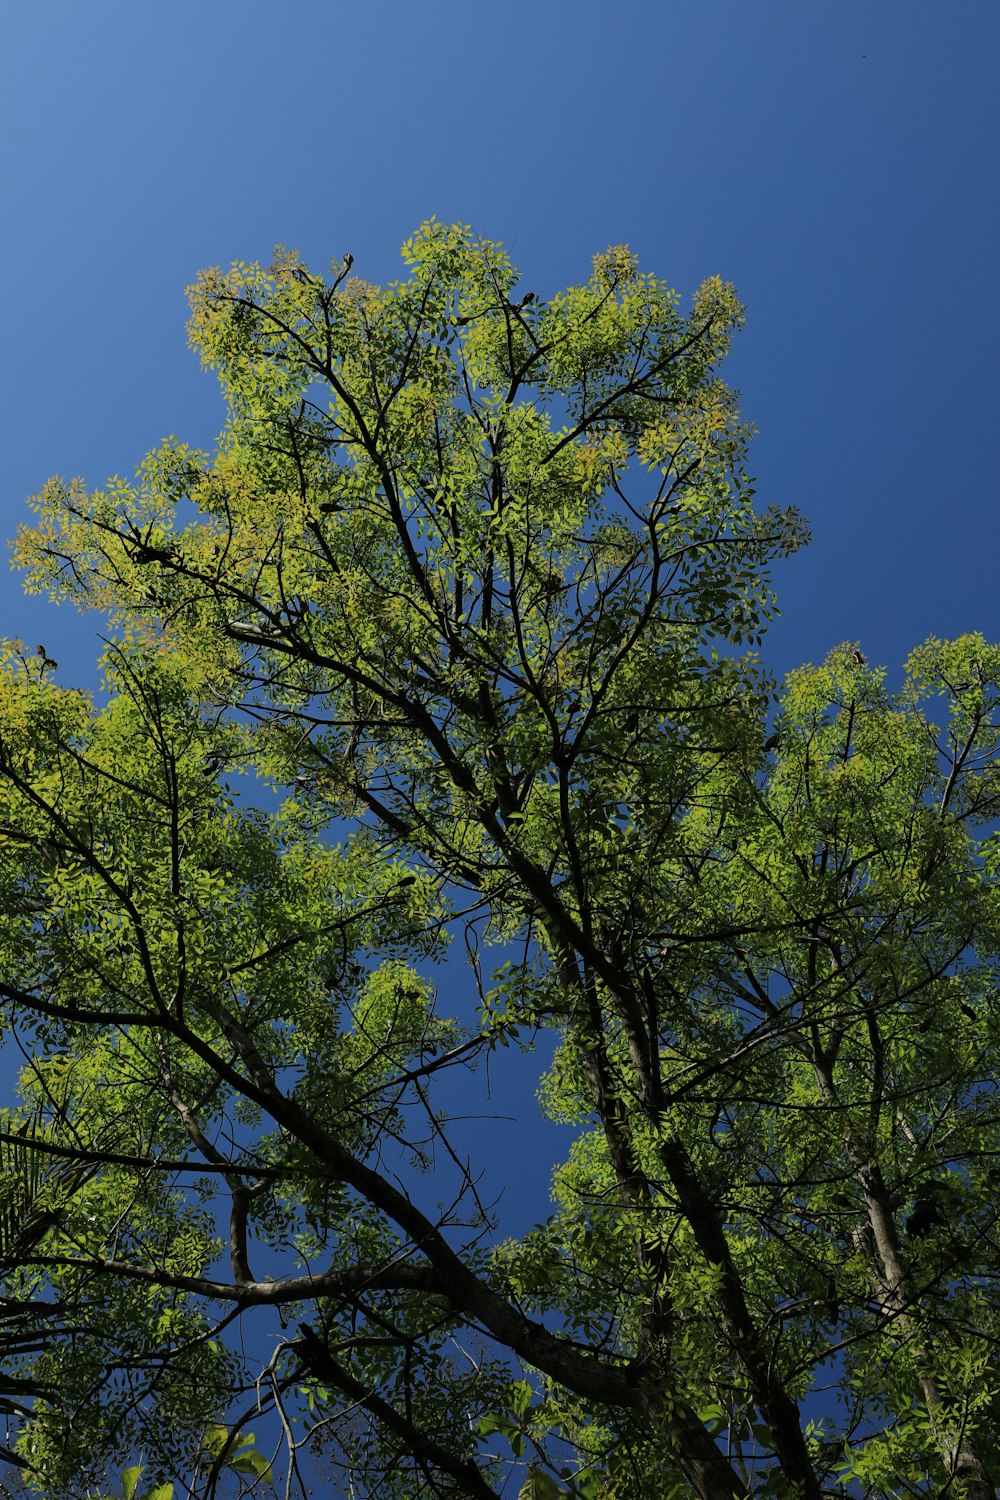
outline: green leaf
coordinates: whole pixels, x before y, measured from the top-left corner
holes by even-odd
[[[241,1450],[229,1463],[229,1467],[238,1472],[250,1475],[256,1479],[263,1479],[270,1482],[271,1478],[271,1466],[269,1461],[262,1453],[252,1450]]]
[[[531,1468],[527,1479],[518,1492],[517,1500],[559,1500],[571,1493],[563,1488],[541,1469]]]
[[[123,1500],[134,1500],[143,1467],[142,1465],[134,1465],[122,1471],[120,1478]]]

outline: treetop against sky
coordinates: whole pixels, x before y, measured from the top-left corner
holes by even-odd
[[[997,286],[989,273],[999,223],[992,147],[998,130],[994,69],[1000,13],[993,0],[948,6],[854,0],[832,9],[781,1],[706,0],[696,5],[624,0],[613,13],[593,0],[509,1],[498,26],[492,11],[450,0],[388,11],[303,0],[286,28],[265,0],[246,0],[237,21],[227,6],[137,7],[124,0],[39,0],[8,15],[0,119],[9,223],[0,258],[8,298],[2,398],[8,433],[3,536],[16,532],[27,496],[54,472],[98,486],[172,432],[207,451],[218,433],[212,385],[185,348],[183,292],[202,266],[268,259],[276,242],[296,247],[317,268],[352,251],[358,273],[380,285],[398,275],[397,246],[430,213],[510,245],[528,288],[547,298],[565,282],[585,280],[593,250],[624,242],[686,297],[710,274],[735,285],[750,314],[726,370],[759,434],[751,458],[762,498],[801,507],[817,540],[776,571],[782,611],[770,630],[769,662],[778,677],[849,638],[893,671],[924,635],[997,634],[993,561],[998,549],[995,456]],[[5,603],[5,633],[43,644],[77,680],[94,683],[97,627],[23,597],[13,579]]]
[[[324,278],[293,253],[204,273],[192,288],[192,342],[220,379],[229,419],[213,455],[171,440],[151,452],[132,481],[49,483],[16,547],[27,581],[111,620],[107,694],[98,702],[65,681],[47,653],[9,646],[0,695],[0,836],[4,840],[0,997],[25,1065],[4,1125],[5,1405],[10,1456],[48,1496],[105,1493],[109,1469],[192,1496],[327,1486],[342,1494],[698,1497],[993,1494],[997,1481],[996,1024],[999,649],[973,633],[913,650],[899,691],[852,641],[792,675],[777,700],[759,650],[774,604],[769,572],[806,538],[796,511],[758,506],[747,466],[748,429],[719,371],[744,312],[728,284],[710,276],[687,305],[620,246],[596,254],[588,280],[549,297],[525,288],[501,245],[432,219],[404,244],[404,275],[380,288],[344,255]],[[454,1134],[455,1099],[481,1110],[486,1065],[512,1044],[534,1059],[543,1115],[573,1130],[544,1221],[513,1236],[482,1195],[475,1133]],[[273,788],[263,811],[232,788],[252,772]],[[443,960],[479,1001],[451,1009]]]
[[[40,0],[6,17],[0,143],[5,169],[6,529],[28,534],[0,627],[10,644],[0,675],[0,979],[6,987],[0,1226],[6,1444],[36,1468],[36,1494],[140,1500],[246,1493],[511,1496],[992,1495],[997,1482],[995,1059],[996,361],[996,5],[661,3],[414,7],[160,7]],[[194,337],[204,368],[185,346],[183,289],[196,280]],[[50,474],[41,514],[24,506]]]

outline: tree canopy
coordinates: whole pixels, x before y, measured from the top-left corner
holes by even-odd
[[[796,512],[755,508],[746,427],[717,371],[743,315],[731,287],[709,279],[689,308],[620,247],[595,257],[591,279],[551,298],[523,291],[502,247],[433,220],[404,246],[406,277],[383,290],[354,275],[350,255],[321,278],[294,256],[204,273],[192,290],[191,342],[222,383],[229,419],[213,457],[171,440],[102,490],[51,480],[15,550],[29,584],[109,618],[103,694],[63,686],[49,657],[10,642],[0,676],[0,985],[8,1050],[24,1064],[2,1126],[0,1363],[8,1456],[47,1497],[122,1495],[326,1494],[647,1500],[993,1495],[1000,1476],[997,1027],[1000,650],[972,635],[916,649],[897,692],[850,642],[776,689],[757,653],[774,604],[768,570],[806,538]],[[456,1072],[475,1101],[490,1053],[513,1046],[538,1056],[541,1114],[576,1127],[545,1221],[517,1239],[506,1234],[448,1124]],[[462,967],[469,1004],[440,977]]]

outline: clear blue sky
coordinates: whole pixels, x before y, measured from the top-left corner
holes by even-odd
[[[778,674],[848,638],[894,669],[920,639],[977,629],[999,640],[997,449],[1000,4],[995,0],[615,0],[410,1],[26,0],[4,7],[0,107],[4,201],[3,534],[14,532],[26,497],[54,472],[98,483],[171,433],[209,447],[223,419],[214,383],[186,349],[184,289],[202,266],[265,257],[280,240],[321,266],[351,250],[357,272],[377,281],[399,275],[398,244],[427,216],[461,220],[510,245],[530,287],[543,294],[587,275],[591,253],[622,241],[686,296],[710,273],[735,281],[750,315],[728,371],[760,433],[755,464],[761,501],[799,504],[814,526],[815,543],[780,571],[781,617],[764,652]],[[44,642],[66,681],[92,681],[94,645],[72,612],[24,602],[10,578],[0,631]]]

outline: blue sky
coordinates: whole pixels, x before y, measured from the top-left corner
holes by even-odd
[[[840,0],[658,0],[508,0],[502,8],[461,0],[271,3],[225,0],[35,0],[5,7],[0,129],[6,230],[0,249],[5,297],[3,534],[10,535],[24,515],[24,498],[54,472],[95,483],[131,467],[168,432],[209,447],[224,417],[214,384],[186,348],[184,289],[202,266],[268,257],[280,240],[321,266],[350,250],[358,273],[376,281],[399,275],[398,246],[423,218],[458,219],[511,246],[527,285],[542,295],[586,276],[592,253],[622,241],[686,297],[711,273],[736,282],[750,319],[727,371],[760,433],[754,464],[762,502],[797,503],[813,525],[815,543],[780,570],[781,615],[764,653],[778,675],[849,638],[892,669],[924,637],[976,630],[1000,640],[995,442],[998,379],[997,170],[1000,7],[995,0]],[[71,611],[23,600],[12,576],[5,592],[0,633],[43,641],[68,683],[93,681],[94,636]]]

